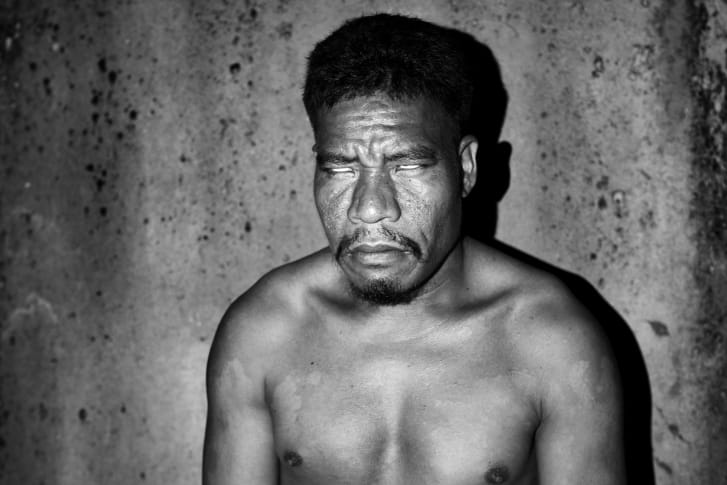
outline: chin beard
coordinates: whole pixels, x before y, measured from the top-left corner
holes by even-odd
[[[404,290],[398,282],[388,279],[376,279],[367,283],[362,287],[351,284],[350,286],[351,292],[354,296],[368,303],[381,306],[390,306],[406,304],[410,303],[418,294],[420,288],[416,287]]]

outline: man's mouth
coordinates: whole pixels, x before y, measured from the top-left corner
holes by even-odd
[[[354,260],[360,264],[366,266],[387,266],[398,262],[402,259],[408,256],[411,252],[408,248],[387,243],[363,243],[354,245],[347,250],[348,255]]]
[[[352,245],[348,250],[350,252],[358,252],[370,254],[395,251],[402,252],[410,252],[409,248],[387,242],[377,242],[373,243],[361,243]]]
[[[396,259],[412,256],[417,259],[421,259],[421,250],[419,245],[413,240],[405,236],[386,229],[381,229],[376,235],[359,231],[350,236],[343,237],[338,246],[336,253],[336,259],[346,256],[368,261],[387,261],[392,262]]]

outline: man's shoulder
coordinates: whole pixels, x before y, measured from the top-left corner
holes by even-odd
[[[210,354],[210,362],[216,361],[243,360],[249,363],[267,360],[294,340],[296,333],[305,322],[311,299],[333,274],[331,259],[327,250],[322,250],[298,260],[273,269],[264,275],[247,290],[233,301],[225,312],[218,326]]]
[[[232,303],[228,311],[231,317],[248,316],[252,313],[259,318],[275,317],[285,312],[294,312],[307,302],[310,293],[315,293],[334,276],[333,262],[329,250],[323,249],[297,260],[275,268],[264,275]]]
[[[610,345],[601,324],[594,314],[573,293],[560,279],[552,275],[541,275],[522,290],[521,301],[515,303],[512,322],[513,329],[519,337],[519,346],[527,360],[539,366],[554,369],[561,365],[569,365],[576,362],[591,361],[612,356]]]
[[[587,306],[576,295],[560,276],[491,247],[482,249],[479,245],[476,250],[484,280],[494,274],[495,283],[483,283],[494,285],[508,316],[502,320],[504,333],[519,362],[528,367],[547,368],[553,370],[579,362],[607,359],[612,361],[612,351],[602,325]]]
[[[562,416],[577,408],[602,408],[602,412],[612,413],[615,420],[619,412],[621,399],[621,378],[615,352],[604,325],[609,322],[602,322],[559,276],[534,268],[530,281],[521,285],[514,295],[512,315],[508,323],[508,344],[512,351],[511,363],[514,368],[534,378],[533,396],[537,399],[542,419],[558,414]]]

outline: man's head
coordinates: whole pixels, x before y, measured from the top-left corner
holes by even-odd
[[[476,67],[468,57],[473,39],[469,35],[417,19],[399,15],[379,14],[350,20],[315,46],[309,58],[303,98],[306,109],[315,129],[319,110],[331,107],[342,100],[384,94],[393,100],[404,101],[422,98],[437,101],[456,122],[462,135],[472,131],[470,124],[472,103],[475,86]]]
[[[316,46],[309,59],[304,95],[304,102],[315,132],[317,161],[315,184],[315,200],[330,246],[355,295],[376,304],[395,304],[409,302],[439,270],[460,238],[463,199],[473,187],[476,179],[478,141],[472,115],[478,69],[471,62],[471,46],[474,40],[466,34],[408,17],[389,15],[375,15],[349,21]]]

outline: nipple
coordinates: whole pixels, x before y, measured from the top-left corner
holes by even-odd
[[[291,467],[295,467],[301,465],[303,461],[302,457],[298,454],[292,451],[285,451],[283,458],[287,465]],[[496,482],[499,483],[501,482]]]
[[[509,473],[507,467],[503,466],[495,466],[487,471],[485,475],[485,480],[487,484],[501,484],[506,482],[509,477]]]

